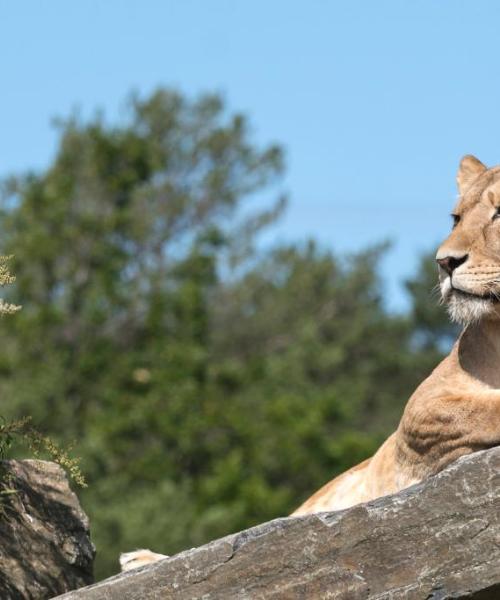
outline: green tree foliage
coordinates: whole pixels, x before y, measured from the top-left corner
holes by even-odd
[[[428,265],[409,287],[415,303],[411,317],[387,314],[377,270],[383,246],[341,259],[311,243],[276,247],[266,252],[254,249],[259,232],[278,216],[284,205],[278,190],[283,156],[278,146],[258,147],[252,140],[245,117],[228,114],[219,96],[204,96],[193,101],[171,91],[160,90],[147,99],[132,98],[128,120],[115,126],[98,117],[87,123],[74,119],[62,123],[58,153],[47,171],[6,180],[0,220],[3,251],[15,253],[16,284],[13,302],[23,302],[23,311],[0,331],[0,382],[6,417],[32,415],[35,423],[60,442],[75,442],[89,486],[80,495],[91,520],[98,552],[97,576],[116,572],[118,552],[146,546],[168,554],[287,512],[332,476],[368,456],[395,425],[411,391],[431,369],[446,343],[447,329],[440,329],[439,337],[430,337],[441,318],[422,313]]]

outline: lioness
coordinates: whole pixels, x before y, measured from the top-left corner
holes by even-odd
[[[450,353],[415,391],[406,406],[398,428],[372,457],[330,481],[297,509],[291,516],[341,509],[401,490],[434,474],[462,455],[500,444],[500,166],[489,169],[473,156],[465,156],[460,163],[457,178],[460,197],[452,215],[454,221],[452,232],[438,250],[436,258],[438,264],[441,293],[452,319],[465,325],[462,333]],[[122,569],[129,569],[164,557],[144,549],[121,556]]]
[[[293,516],[344,508],[401,490],[434,474],[462,455],[500,444],[500,167],[489,169],[473,156],[465,156],[460,164],[457,176],[459,199],[453,213],[453,230],[438,250],[436,257],[442,298],[452,319],[465,326],[451,352],[415,391],[406,406],[398,428],[372,457],[329,482],[296,510]]]

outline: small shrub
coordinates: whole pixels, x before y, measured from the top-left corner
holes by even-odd
[[[17,442],[27,447],[35,458],[45,455],[65,469],[73,481],[81,487],[86,487],[85,479],[79,467],[80,458],[72,458],[69,454],[71,448],[62,448],[50,438],[38,431],[32,424],[31,417],[27,416],[17,420],[9,421],[0,416],[0,460],[5,459],[12,446]],[[0,515],[5,515],[6,505],[4,501],[9,495],[17,492],[11,486],[11,479],[5,469],[0,467]],[[15,277],[10,273],[8,265],[11,256],[0,256],[0,287],[15,282]],[[0,316],[13,314],[20,310],[21,306],[9,303],[0,298]]]

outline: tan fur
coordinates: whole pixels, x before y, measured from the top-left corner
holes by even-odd
[[[122,572],[132,570],[158,561],[169,557],[166,555],[158,554],[146,549],[142,549],[126,553],[122,553],[119,560],[121,569]]]
[[[438,250],[439,274],[442,296],[447,305],[451,318],[464,324],[464,330],[449,355],[417,389],[410,398],[396,432],[390,436],[373,457],[329,482],[296,510],[293,516],[344,508],[401,490],[428,477],[463,455],[500,444],[500,305],[497,300],[500,296],[500,219],[495,216],[500,203],[500,167],[488,169],[474,157],[466,156],[461,161],[457,177],[460,197],[454,212],[456,225],[447,239]],[[461,263],[450,273],[442,266],[450,256]]]

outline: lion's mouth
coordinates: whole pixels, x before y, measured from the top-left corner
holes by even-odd
[[[488,301],[494,303],[500,303],[500,298],[498,295],[491,293],[484,294],[484,295],[467,292],[452,286],[450,290],[450,296],[453,295],[466,299]]]

